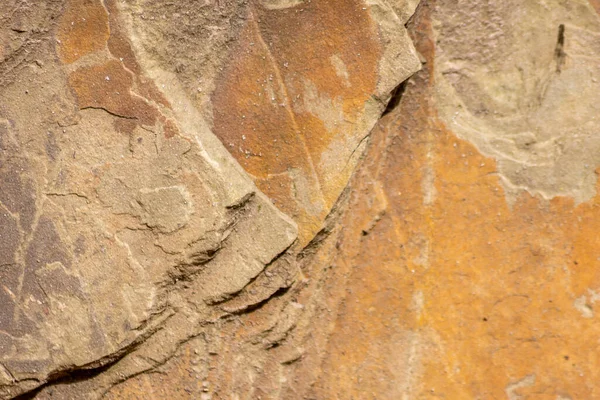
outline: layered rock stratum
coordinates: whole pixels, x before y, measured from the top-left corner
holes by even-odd
[[[453,0],[42,0],[2,0],[0,23],[0,398],[41,399],[592,399],[600,397],[596,302],[600,302],[600,217],[597,190],[600,142],[600,3],[596,0],[483,1],[466,3]]]

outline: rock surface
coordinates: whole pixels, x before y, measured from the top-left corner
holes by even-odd
[[[3,75],[1,135],[2,157],[0,166],[2,231],[1,353],[0,395],[9,396],[31,389],[70,371],[101,367],[162,336],[159,331],[169,333],[162,341],[164,351],[195,333],[198,325],[220,315],[210,307],[239,293],[296,241],[297,225],[274,207],[257,188],[194,112],[168,98],[144,75],[117,19],[116,3],[73,0],[64,4],[47,2],[47,11],[22,3],[13,5],[15,15],[24,8],[38,26],[24,22],[23,33],[40,36],[23,40],[23,59]],[[8,50],[7,60],[20,56],[19,50]]]
[[[598,194],[600,1],[462,2],[451,0],[279,0],[178,2],[139,0],[46,0],[38,4],[8,0],[0,15],[0,285],[0,398],[117,399],[435,399],[591,399],[600,397],[597,308],[600,297],[600,219]]]

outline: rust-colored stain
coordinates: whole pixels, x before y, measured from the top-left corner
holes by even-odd
[[[430,101],[433,62],[427,62],[427,69],[419,73],[407,90],[399,111],[383,119],[375,133],[369,157],[383,154],[379,165],[370,164],[363,174],[374,177],[374,182],[361,182],[356,189],[360,194],[341,223],[346,232],[335,265],[352,265],[347,290],[323,365],[316,398],[377,398],[518,399],[599,399],[600,359],[597,349],[600,329],[595,308],[600,281],[599,197],[577,207],[570,198],[556,198],[549,202],[523,194],[512,207],[507,204],[493,159],[483,157],[471,144],[460,140],[438,122]],[[434,51],[427,7],[421,7],[413,29],[420,53],[432,60]],[[372,203],[384,204],[381,220],[369,225],[363,216],[373,216]]]
[[[95,0],[69,0],[66,8],[60,19],[56,36],[58,54],[62,62],[67,63],[72,63],[81,57],[104,49],[110,33],[108,21],[108,15],[106,10],[101,3]]]
[[[61,19],[57,33],[57,51],[64,64],[73,63],[86,54],[99,53],[103,62],[79,67],[69,75],[69,84],[76,95],[80,109],[91,108],[103,109],[118,118],[114,123],[115,129],[130,136],[137,125],[152,126],[159,122],[165,137],[170,138],[180,133],[177,125],[160,111],[160,107],[170,108],[170,104],[151,81],[144,77],[128,40],[119,25],[117,8],[114,0],[108,0],[104,3],[97,0],[71,0]],[[102,54],[102,50],[108,50],[107,54]]]
[[[126,118],[138,118],[142,124],[149,125],[153,124],[155,119],[154,108],[149,105],[140,97],[133,97],[130,91],[133,84],[133,77],[131,73],[125,70],[120,62],[116,60],[111,60],[104,64],[81,68],[72,73],[69,77],[69,83],[74,90],[81,108],[103,108],[114,115]]]
[[[118,9],[114,0],[105,0],[105,4],[109,13],[109,20],[111,29],[111,33],[107,43],[108,48],[113,57],[122,62],[124,67],[133,73],[135,77],[137,90],[141,96],[167,108],[171,108],[171,106],[164,96],[155,85],[153,81],[145,77],[133,51],[131,44],[121,26],[118,18]]]
[[[300,225],[300,241],[304,244],[312,238],[347,182],[350,172],[343,170],[347,160],[339,156],[334,168],[323,161],[323,153],[337,142],[346,142],[350,133],[343,123],[358,121],[365,112],[365,102],[373,95],[378,79],[378,64],[383,51],[376,30],[363,1],[327,1],[319,0],[283,10],[267,10],[258,5],[252,6],[246,27],[237,46],[232,50],[230,62],[219,78],[213,95],[214,131],[265,193],[275,200],[275,204],[295,218]],[[316,115],[312,107],[322,110],[327,115]]]

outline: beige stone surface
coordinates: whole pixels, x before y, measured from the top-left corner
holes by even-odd
[[[26,396],[97,397],[117,382],[164,364],[186,341],[209,333],[215,325],[251,310],[286,290],[300,278],[296,255],[323,227],[324,221],[344,187],[364,149],[366,136],[381,114],[393,88],[421,66],[403,25],[415,4],[389,6],[386,2],[338,1],[275,2],[243,1],[173,2],[97,0],[49,0],[38,3],[8,1],[2,8],[0,91],[0,278],[0,396],[8,398],[30,391]],[[285,321],[273,331],[285,336],[302,308],[296,303],[284,302]]]
[[[347,182],[366,145],[365,138],[381,114],[393,88],[420,68],[420,63],[403,26],[407,15],[414,10],[414,4],[397,5],[396,9],[404,12],[402,20],[386,2],[354,0],[318,1],[221,2],[215,12],[208,1],[203,8],[193,4],[178,6],[169,3],[139,0],[122,6],[128,19],[133,44],[150,76],[166,91],[167,99],[179,92],[189,103],[186,109],[194,108],[253,179],[258,187],[299,224],[299,245],[303,248],[323,227],[323,223]],[[172,105],[181,103],[173,98]]]
[[[600,21],[590,2],[582,0],[565,2],[491,2],[454,8],[441,6],[432,18],[437,28],[434,34],[438,42],[438,55],[436,59],[436,97],[441,118],[456,135],[475,144],[482,154],[497,160],[498,171],[510,202],[523,191],[549,199],[559,196],[573,197],[579,203],[593,199],[597,180],[595,169],[599,162],[599,116],[600,76]]]
[[[117,20],[115,3],[71,1],[64,4],[47,2],[48,11],[22,3],[13,5],[10,11],[32,17],[16,32],[40,37],[23,41],[28,48],[21,62],[3,74],[0,136],[2,150],[0,167],[2,231],[0,361],[2,368],[0,395],[10,397],[59,377],[68,371],[101,367],[159,336],[156,331],[168,329],[170,335],[162,341],[163,350],[197,333],[197,325],[210,318],[210,304],[227,299],[239,292],[296,240],[296,224],[272,205],[207,128],[192,119],[192,113],[181,119],[181,103],[173,107],[158,88],[143,74]],[[186,328],[167,328],[170,320],[186,319]],[[9,48],[8,62],[20,52]]]
[[[434,0],[206,0],[188,2],[137,0],[47,0],[39,2],[4,0],[0,16],[0,398],[55,399],[591,399],[600,398],[597,305],[600,300],[600,222],[598,189],[600,4],[597,0],[478,1]]]

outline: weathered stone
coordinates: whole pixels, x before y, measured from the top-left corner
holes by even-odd
[[[133,30],[134,46],[146,63],[152,77],[161,86],[168,87],[167,96],[181,89],[207,121],[221,141],[254,179],[258,187],[299,224],[299,244],[304,247],[323,227],[323,222],[344,188],[364,149],[366,136],[381,114],[392,89],[419,68],[419,62],[401,20],[384,1],[365,2],[361,0],[317,1],[220,2],[216,10],[208,12],[208,6],[200,7],[139,0],[125,6]],[[412,4],[401,7],[404,19],[414,8]]]
[[[114,388],[111,398],[136,398],[137,393],[151,393],[160,398],[163,388],[186,387],[192,393],[220,398],[236,392],[241,398],[448,398],[569,399],[598,397],[596,348],[598,287],[597,195],[593,106],[584,101],[552,98],[550,90],[535,102],[554,105],[527,109],[532,93],[498,83],[498,74],[475,75],[476,68],[492,69],[493,62],[474,62],[488,56],[507,66],[521,63],[524,84],[535,84],[538,67],[546,70],[555,87],[594,86],[593,58],[568,57],[567,43],[589,33],[576,29],[569,40],[569,21],[597,33],[597,16],[586,2],[573,2],[568,11],[546,4],[554,12],[531,12],[538,5],[485,2],[469,5],[441,0],[423,3],[409,26],[420,53],[426,60],[425,68],[408,81],[399,106],[378,123],[361,166],[349,185],[351,189],[339,202],[327,236],[313,243],[302,259],[303,279],[289,293],[289,300],[304,305],[290,333],[274,349],[265,340],[275,328],[270,316],[285,305],[273,302],[222,329],[214,355],[205,346],[212,339],[188,344],[161,370],[161,379],[145,374]],[[558,164],[570,165],[564,158],[547,156],[550,163],[526,173],[527,185],[512,185],[513,171],[505,166],[509,157],[522,164],[543,153],[526,147],[519,152],[499,152],[494,145],[516,146],[518,129],[526,117],[538,122],[533,140],[565,127],[581,130],[585,144],[568,150],[578,156],[566,173]],[[559,24],[564,23],[565,59],[558,74],[555,61]],[[498,98],[512,90],[513,116],[499,116],[505,110]],[[548,45],[523,33],[532,26],[548,33]],[[190,380],[187,369],[208,363],[217,371],[196,370],[198,381]],[[451,57],[465,60],[456,73],[447,70]],[[587,186],[587,172],[579,166],[588,161],[594,185]],[[594,98],[596,91],[575,91],[582,99]],[[488,108],[479,114],[464,102]],[[489,124],[474,132],[468,124]],[[264,361],[262,342],[267,344],[269,358]],[[580,69],[592,71],[581,81]],[[560,151],[558,144],[548,144],[548,150]],[[458,110],[456,120],[447,110]]]
[[[594,171],[600,160],[600,140],[596,134],[600,126],[595,119],[599,112],[600,68],[597,59],[600,54],[600,24],[598,16],[587,1],[563,2],[506,2],[456,7],[441,5],[433,17],[438,27],[435,34],[438,38],[436,64],[436,98],[441,119],[458,136],[475,144],[481,153],[497,160],[498,172],[511,203],[522,190],[549,199],[559,196],[572,197],[579,203],[593,199],[595,193],[597,177]],[[586,98],[587,106],[582,107],[581,100]],[[590,150],[582,153],[582,147]]]
[[[462,45],[467,40],[440,34],[448,25],[466,27],[466,20],[487,23],[490,10],[504,10],[505,2],[486,2],[465,6],[449,1],[425,2],[411,26],[419,52],[427,58],[426,68],[409,81],[399,107],[378,124],[363,166],[352,183],[353,192],[343,217],[307,267],[313,289],[298,300],[308,312],[299,320],[295,338],[287,345],[306,349],[303,357],[285,372],[286,384],[276,386],[285,392],[279,398],[450,398],[569,399],[598,397],[598,364],[593,355],[598,329],[594,304],[597,300],[599,244],[593,228],[598,226],[597,189],[593,186],[589,202],[584,202],[574,189],[562,196],[530,189],[514,192],[504,176],[500,160],[481,154],[476,146],[486,138],[463,136],[463,126],[446,115],[445,108],[456,106],[455,98],[445,96],[441,61],[447,60],[449,50],[443,43]],[[578,102],[581,111],[569,112],[548,109],[546,119],[560,124],[571,119],[572,127],[591,126],[595,121],[586,102]],[[466,34],[472,42],[456,57],[477,56],[503,48],[479,42],[495,32],[485,29],[479,34]],[[518,26],[531,26],[530,14],[513,13],[514,22],[501,24],[505,17],[499,17],[497,27],[507,33]],[[580,77],[569,78],[569,68],[582,68],[575,55],[573,60],[566,60],[559,78],[577,88]],[[577,10],[583,17],[572,21],[599,21],[587,4],[579,1]],[[578,146],[580,160],[594,157],[594,146]],[[546,175],[530,175],[534,185],[554,184]],[[521,54],[537,54],[540,43],[532,40]],[[482,77],[482,85],[494,85],[496,76]],[[468,101],[483,101],[485,97],[471,91]],[[553,13],[539,13],[535,17],[554,19]],[[556,49],[552,46],[547,49],[550,61]],[[530,95],[525,91],[516,92],[522,100]],[[491,128],[482,133],[494,138]],[[489,106],[491,116],[497,107]],[[316,324],[327,327],[315,330]]]
[[[6,0],[0,15],[0,253],[0,398],[88,398],[393,399],[424,398],[593,399],[598,397],[597,306],[600,301],[598,185],[598,81],[600,3],[596,0],[467,3],[449,0],[347,0],[262,0],[183,2],[139,0],[46,0],[35,4]]]
[[[263,196],[209,130],[181,118],[176,109],[141,71],[131,51],[126,64],[122,56],[128,42],[117,23],[115,4],[98,1],[69,1],[54,27],[51,17],[40,29],[45,34],[31,51],[36,62],[24,60],[21,69],[12,69],[9,82],[1,87],[0,156],[0,266],[2,311],[0,315],[0,395],[7,398],[31,389],[72,370],[94,368],[114,361],[131,348],[146,347],[146,339],[179,313],[197,315],[187,329],[169,331],[172,346],[199,333],[199,325],[211,318],[206,303],[233,295],[247,285],[296,239],[296,226]],[[193,293],[177,294],[193,285]],[[45,16],[43,7],[34,13]]]

